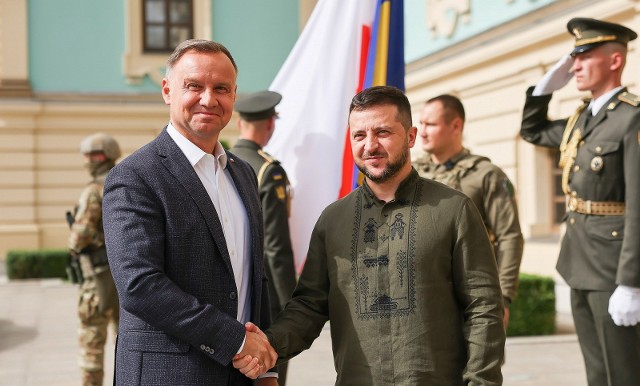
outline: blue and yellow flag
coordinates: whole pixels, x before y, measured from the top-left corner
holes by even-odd
[[[393,86],[405,91],[404,32],[404,13],[403,0],[377,0],[375,15],[372,25],[363,27],[362,34],[360,73],[360,79],[357,93],[369,87],[386,85]],[[349,137],[349,131],[347,131],[343,155],[342,179],[339,197],[344,196],[360,185],[361,181],[360,173],[355,165],[351,151]]]

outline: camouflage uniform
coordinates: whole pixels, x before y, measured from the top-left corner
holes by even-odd
[[[466,148],[461,152],[442,165],[437,164],[432,161],[429,154],[425,153],[419,159],[414,162],[414,166],[422,177],[436,180],[462,192],[473,200],[480,213],[493,245],[496,257],[502,293],[507,304],[514,299],[517,289],[519,270],[523,252],[524,242],[520,227],[516,201],[514,195],[514,188],[505,173],[491,162],[488,158],[471,154]]]
[[[119,304],[114,282],[107,262],[102,219],[102,201],[104,181],[108,172],[115,164],[115,158],[98,163],[89,162],[88,166],[94,179],[85,187],[78,202],[69,238],[68,247],[71,254],[79,263],[83,279],[79,292],[78,316],[80,320],[79,335],[80,354],[79,363],[82,370],[83,385],[103,385],[104,350],[109,322],[113,323],[114,331],[117,331],[119,315]],[[84,140],[88,142],[105,139],[102,137],[91,136]],[[118,147],[117,152],[110,155],[117,158],[120,152]],[[82,153],[89,154],[92,150],[86,150]]]

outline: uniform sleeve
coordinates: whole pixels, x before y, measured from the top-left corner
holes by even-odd
[[[532,96],[533,86],[527,90],[520,133],[523,139],[534,144],[547,147],[559,147],[562,140],[562,136],[567,123],[567,119],[550,121],[548,118],[548,105],[551,99],[552,95],[536,96]]]
[[[640,163],[640,113],[637,113],[632,121],[634,123],[627,132],[623,140],[624,152],[623,156],[624,168],[625,192],[625,219],[623,240],[616,281],[619,284],[635,287],[640,287],[640,238],[638,237],[640,234],[640,174],[638,170]]]
[[[265,264],[270,272],[277,295],[277,299],[271,299],[271,301],[277,302],[283,307],[290,298],[296,284],[296,278],[293,253],[290,238],[288,219],[288,193],[286,175],[282,167],[277,163],[273,163],[268,168],[262,179],[260,186],[260,192],[264,223],[265,236],[264,250]]]
[[[453,278],[455,291],[463,309],[464,317],[463,332],[467,347],[467,361],[463,374],[463,383],[471,385],[502,385],[501,365],[504,357],[505,331],[503,325],[503,304],[495,259],[479,213],[470,199],[466,199],[460,209],[456,223],[456,242],[453,253]]]
[[[323,220],[321,216],[312,233],[307,257],[304,268],[292,298],[266,333],[271,344],[279,355],[278,362],[282,362],[290,359],[310,347],[313,342],[320,334],[324,325],[329,319],[328,299],[329,295],[329,280],[323,228],[321,224]]]
[[[495,237],[495,247],[499,278],[503,296],[511,301],[515,298],[518,282],[519,271],[522,258],[524,241],[521,231],[516,200],[513,186],[507,176],[500,170],[496,168],[485,176],[483,189],[485,193],[483,199],[488,225]]]
[[[92,183],[85,188],[81,194],[78,203],[78,209],[75,215],[68,242],[68,246],[69,250],[76,253],[81,253],[86,247],[101,247],[104,243],[104,239],[102,227],[102,186],[98,184]]]

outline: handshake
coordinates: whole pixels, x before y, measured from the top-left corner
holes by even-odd
[[[255,380],[258,376],[262,375],[275,366],[278,355],[270,344],[266,336],[262,330],[253,323],[249,322],[245,324],[246,332],[245,344],[240,352],[233,357],[233,366],[246,376]],[[269,378],[274,380],[276,378]]]

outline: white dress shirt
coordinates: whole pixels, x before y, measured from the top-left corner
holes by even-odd
[[[226,168],[228,159],[226,154],[220,143],[216,144],[213,155],[205,152],[182,135],[169,123],[167,132],[175,142],[190,162],[205,188],[214,206],[220,220],[223,230],[227,247],[230,257],[238,294],[238,305],[237,320],[243,324],[250,321],[251,302],[249,288],[251,277],[251,269],[250,246],[251,234],[246,210],[231,176]]]

